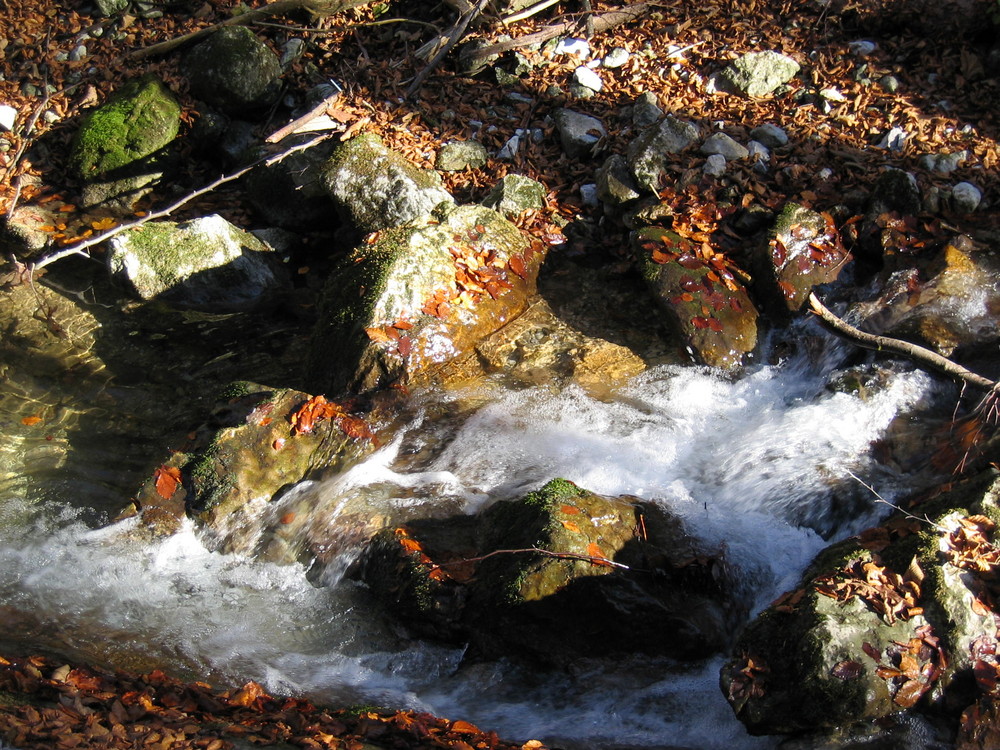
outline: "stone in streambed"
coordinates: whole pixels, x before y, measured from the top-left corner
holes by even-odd
[[[279,58],[245,26],[228,26],[220,29],[191,49],[183,59],[183,70],[190,83],[191,95],[228,113],[234,113],[261,108],[274,101],[280,90],[279,79],[282,73]]]

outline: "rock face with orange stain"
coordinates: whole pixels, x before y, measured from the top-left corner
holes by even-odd
[[[729,611],[726,568],[720,556],[704,549],[686,533],[679,519],[656,505],[628,497],[603,497],[558,478],[518,500],[498,502],[477,516],[415,521],[378,532],[362,556],[358,573],[390,613],[416,634],[471,645],[471,657],[511,656],[560,665],[576,658],[621,653],[661,654],[682,658],[700,658],[724,647]]]
[[[537,272],[548,246],[539,239],[532,239],[495,211],[481,206],[441,206],[435,212],[403,225],[371,234],[334,270],[324,290],[318,322],[313,333],[308,369],[314,390],[327,393],[364,392],[395,384],[411,387],[433,382],[436,372],[448,362],[471,351],[474,345],[522,313],[535,290]]]

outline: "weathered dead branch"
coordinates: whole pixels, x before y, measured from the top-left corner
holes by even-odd
[[[933,369],[980,389],[991,390],[1000,390],[1000,382],[995,382],[973,372],[947,358],[919,345],[893,338],[867,333],[849,324],[826,308],[814,293],[810,293],[809,300],[812,310],[832,331],[862,347],[907,357],[923,367]]]

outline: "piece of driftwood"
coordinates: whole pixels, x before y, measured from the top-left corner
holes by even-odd
[[[826,308],[814,293],[809,293],[809,302],[812,310],[832,331],[862,347],[907,357],[923,367],[931,368],[980,389],[991,390],[1000,390],[1000,382],[995,382],[973,372],[947,358],[919,345],[898,339],[867,333],[849,324]]]
[[[497,43],[469,52],[465,59],[468,66],[474,66],[477,62],[508,51],[544,42],[561,35],[574,32],[580,25],[578,21],[567,21],[553,24],[533,33],[514,39]],[[640,2],[628,5],[620,9],[592,16],[594,34],[600,33],[623,24],[636,20],[657,6],[657,2]]]
[[[165,54],[208,35],[221,28],[234,25],[247,25],[265,18],[303,10],[315,16],[333,15],[352,8],[370,4],[371,0],[276,0],[262,6],[232,17],[218,24],[143,48],[128,53],[125,59],[138,60]]]

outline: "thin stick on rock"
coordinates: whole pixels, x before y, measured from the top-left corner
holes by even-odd
[[[304,142],[293,146],[281,152],[263,157],[232,173],[223,176],[197,190],[187,194],[164,208],[151,212],[134,220],[114,227],[106,231],[42,257],[37,261],[29,266],[31,278],[39,270],[55,262],[74,255],[90,259],[90,254],[85,250],[100,244],[121,233],[151,221],[167,217],[189,202],[202,195],[209,193],[222,185],[240,178],[258,166],[276,164],[293,154],[310,148],[325,140],[333,137],[334,133],[324,133]]]
[[[990,390],[1000,390],[1000,382],[991,381],[936,353],[919,345],[893,338],[867,333],[856,328],[835,315],[823,305],[814,293],[810,293],[809,300],[813,312],[834,332],[862,347],[904,356],[913,360],[919,365],[931,368],[981,389]]]

